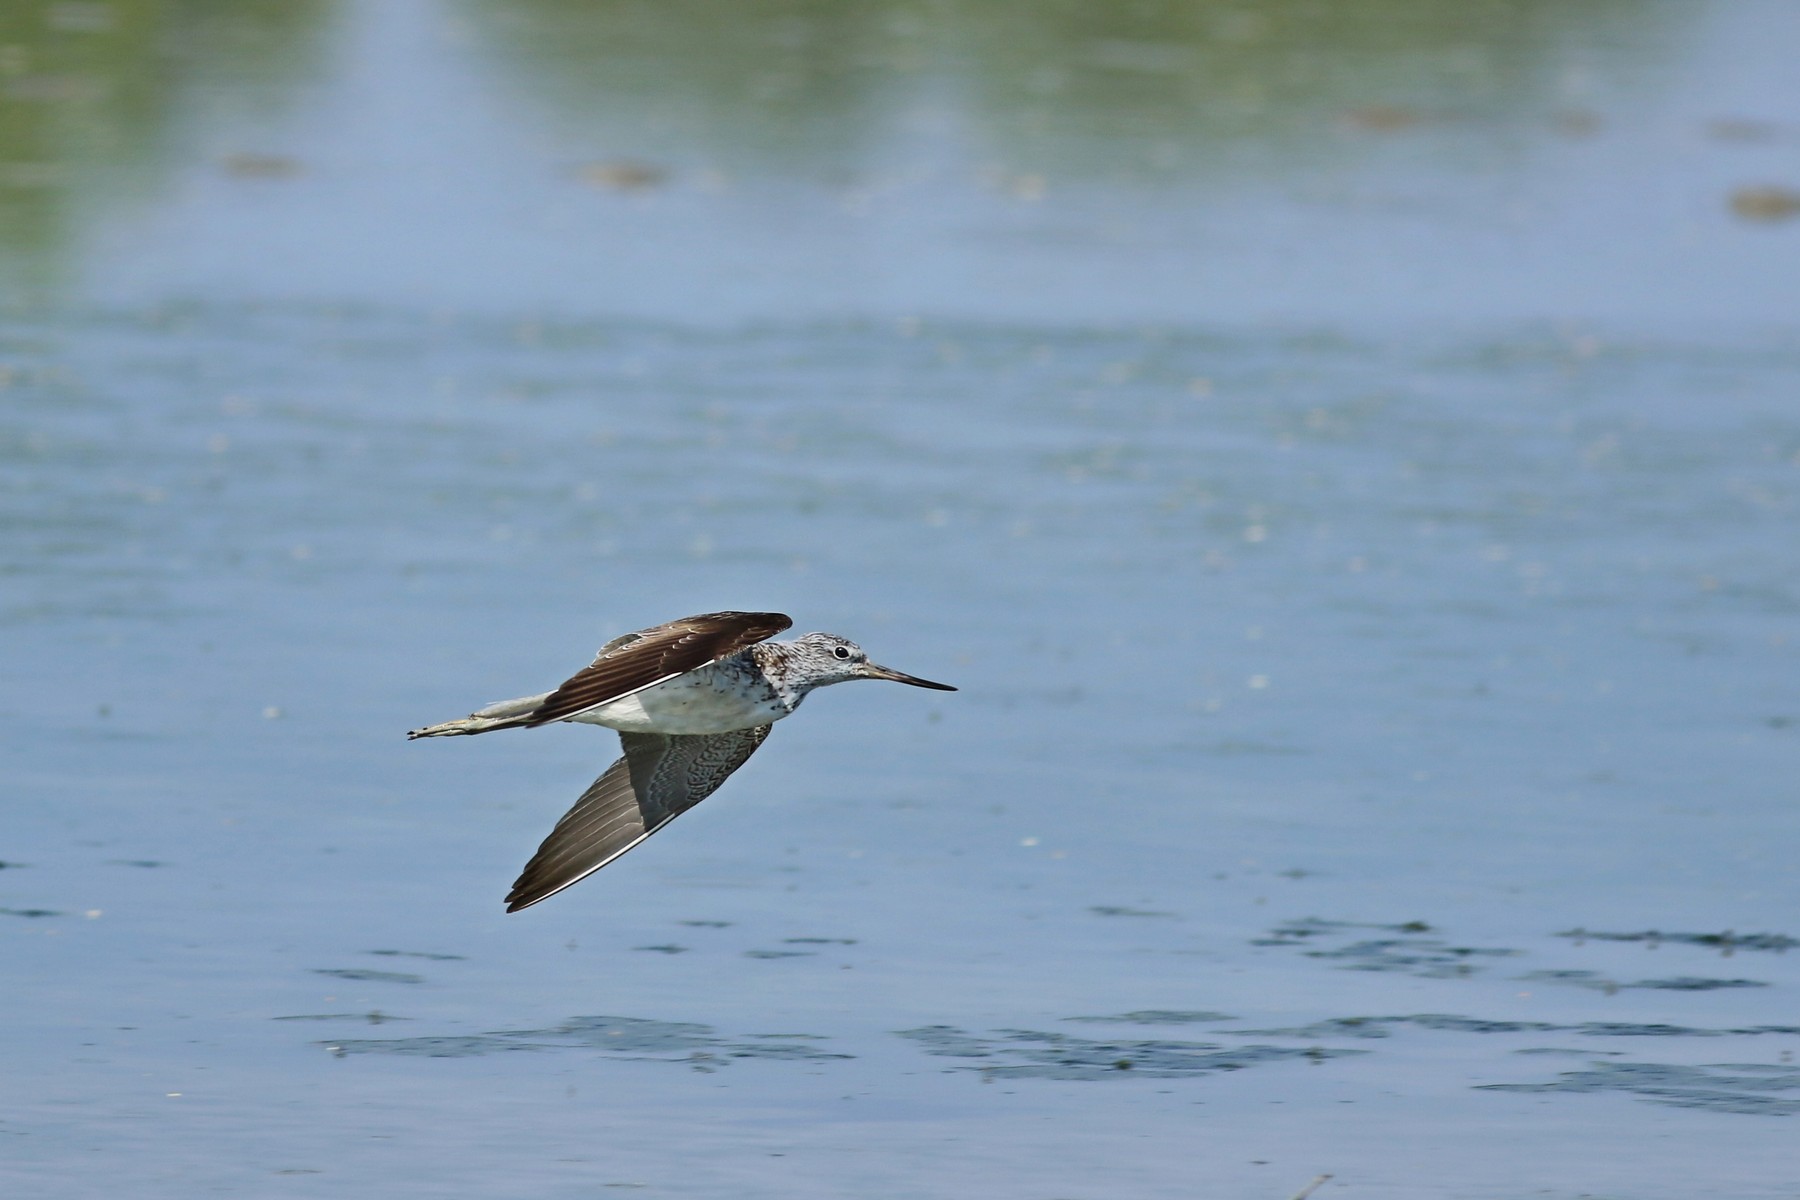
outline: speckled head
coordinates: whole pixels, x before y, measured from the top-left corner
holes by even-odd
[[[797,683],[808,689],[856,679],[886,680],[934,690],[957,691],[955,687],[913,676],[870,662],[865,651],[855,643],[836,635],[814,631],[783,645],[790,686]]]

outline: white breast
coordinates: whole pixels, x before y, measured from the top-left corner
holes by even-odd
[[[747,680],[741,673],[721,671],[709,665],[568,719],[575,722],[596,724],[624,732],[653,732],[669,734],[700,734],[721,733],[766,725],[792,712],[761,679]]]

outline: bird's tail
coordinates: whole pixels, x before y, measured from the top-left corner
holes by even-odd
[[[551,693],[537,695],[494,703],[466,717],[440,723],[411,731],[407,733],[408,740],[429,737],[472,735],[500,729],[522,726],[531,715]]]

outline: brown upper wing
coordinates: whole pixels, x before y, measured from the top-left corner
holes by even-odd
[[[565,719],[626,696],[767,639],[791,627],[793,620],[784,614],[761,612],[720,612],[695,615],[618,638],[604,646],[592,664],[566,681],[521,723],[529,727]]]

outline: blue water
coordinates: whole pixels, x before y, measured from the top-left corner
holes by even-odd
[[[1743,187],[1800,186],[1789,7],[1499,5],[1456,21],[1398,1],[1327,20],[1292,6],[1142,10],[773,6],[730,19],[706,9],[419,2],[269,6],[32,5],[0,128],[8,225],[0,333],[0,674],[10,770],[0,854],[0,970],[13,1015],[0,1037],[0,1182],[22,1195],[921,1197],[1293,1196],[1434,1197],[1792,1195],[1800,1098],[1795,783],[1799,763],[1800,223],[1732,200]],[[548,826],[617,752],[611,734],[577,726],[408,745],[404,730],[556,684],[613,635],[692,611],[776,608],[960,693],[841,687],[814,697],[715,798],[578,888],[512,917],[500,897]],[[168,69],[134,74],[140,42]]]

